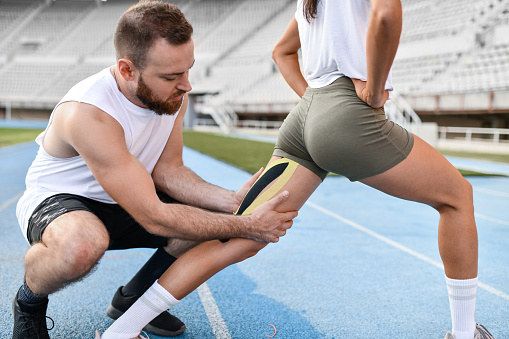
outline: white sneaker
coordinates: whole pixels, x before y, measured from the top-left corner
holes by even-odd
[[[484,326],[480,324],[476,324],[476,327],[474,335],[474,339],[495,339],[495,338]],[[444,339],[455,339],[455,336],[449,332],[448,331]]]
[[[131,338],[134,339],[150,339],[148,335],[144,332],[142,332],[135,338]],[[101,333],[97,330],[96,329],[95,335],[95,339],[101,339]]]

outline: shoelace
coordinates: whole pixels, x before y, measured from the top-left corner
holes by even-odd
[[[39,316],[22,316],[20,320],[22,327],[22,332],[32,336],[35,335],[39,338],[39,336],[44,334],[44,332],[40,333],[43,329],[48,330],[52,330],[54,327],[54,322],[52,318],[48,316],[46,316],[43,318]],[[52,323],[51,328],[47,328],[46,318],[50,319]]]
[[[488,331],[486,327],[480,324],[476,324],[478,325],[476,326],[480,334],[482,339],[494,339],[494,336]]]
[[[146,332],[144,331],[142,331],[137,338],[138,339],[150,339],[150,338]]]

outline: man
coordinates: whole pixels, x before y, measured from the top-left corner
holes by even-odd
[[[69,91],[54,109],[47,128],[37,139],[40,149],[27,175],[27,189],[17,205],[17,215],[22,231],[31,245],[25,256],[25,280],[13,301],[14,326],[13,338],[49,338],[45,320],[48,295],[85,276],[96,264],[106,250],[145,247],[158,249],[136,276],[125,286],[119,288],[108,309],[108,316],[118,319],[177,257],[198,242],[219,238],[242,237],[264,242],[277,242],[290,226],[297,212],[279,213],[274,209],[288,197],[287,191],[261,206],[250,216],[233,216],[234,212],[257,175],[250,180],[237,192],[231,192],[205,182],[182,164],[182,123],[187,104],[187,93],[192,89],[187,76],[194,62],[193,28],[174,5],[157,1],[142,1],[121,15],[115,34],[116,65],[80,82]],[[186,326],[165,311],[145,328],[158,335],[173,336],[182,333]],[[173,198],[185,204],[166,204]],[[213,213],[207,210],[220,211],[226,214]]]

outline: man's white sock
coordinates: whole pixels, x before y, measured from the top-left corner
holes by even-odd
[[[477,278],[462,280],[451,279],[446,277],[447,287],[449,298],[452,322],[452,332],[456,339],[473,339],[475,332],[475,317],[474,319],[476,296]]]
[[[113,323],[101,337],[101,339],[128,339],[137,337],[144,327],[151,321],[161,313],[179,302],[180,301],[176,299],[156,281],[126,312]]]

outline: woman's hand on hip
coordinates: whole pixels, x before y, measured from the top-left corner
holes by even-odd
[[[389,91],[383,89],[380,91],[374,91],[369,89],[367,82],[357,79],[352,79],[352,81],[355,87],[356,93],[360,99],[370,106],[374,108],[379,108],[383,106],[388,99],[389,95]]]

